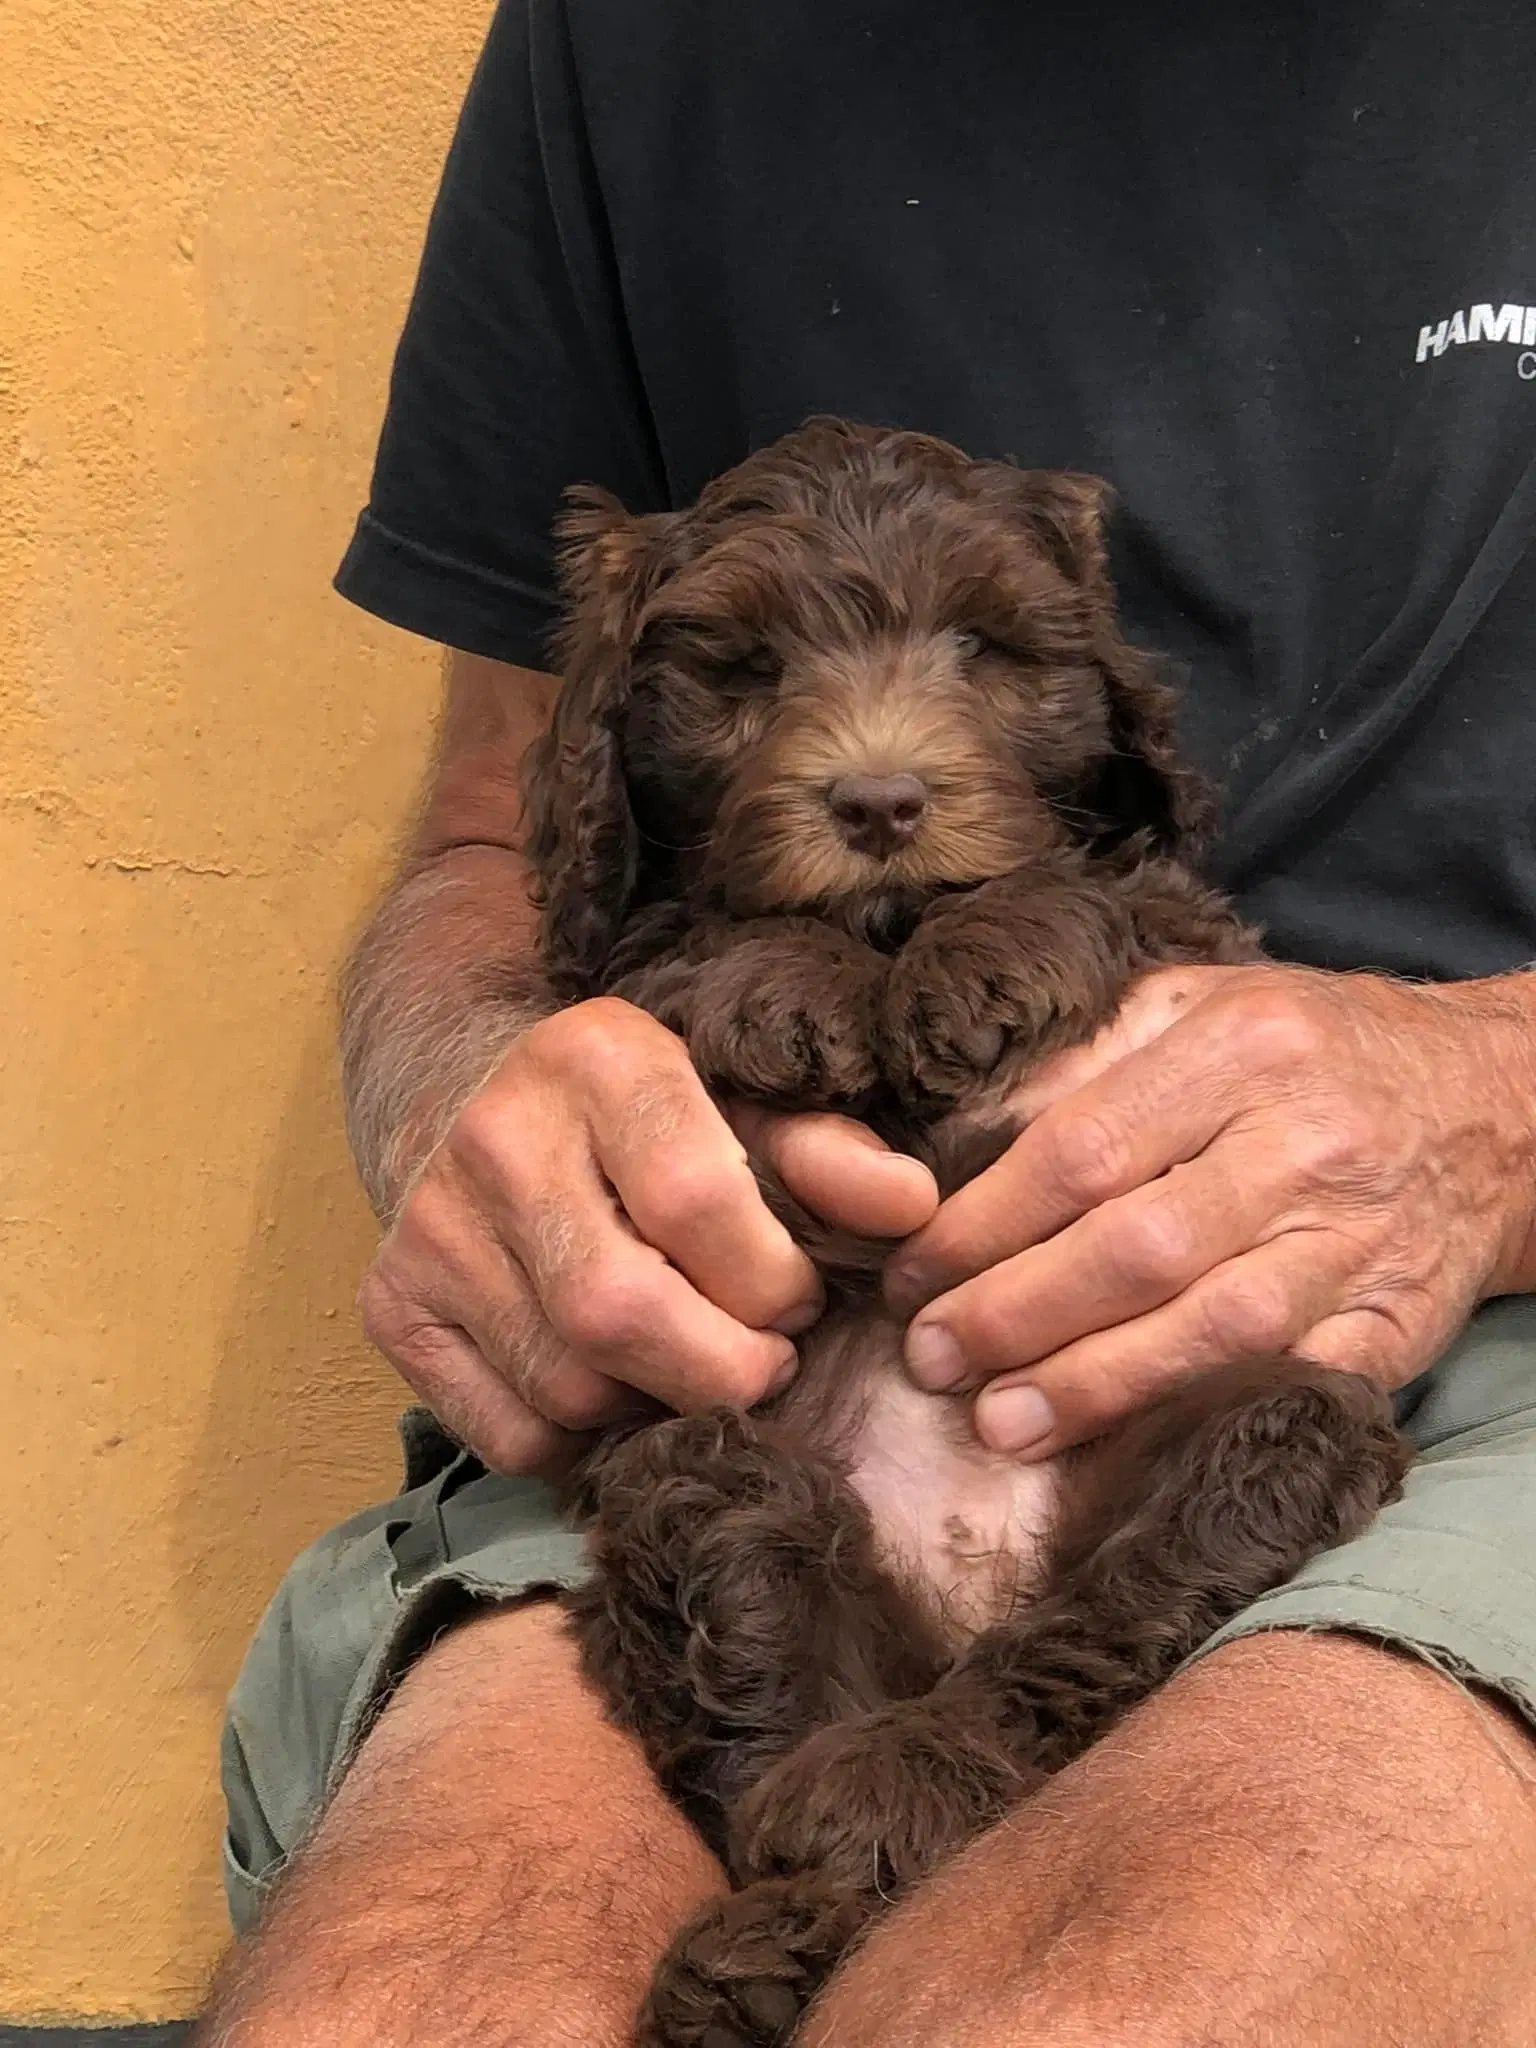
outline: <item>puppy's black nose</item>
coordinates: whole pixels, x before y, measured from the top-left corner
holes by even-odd
[[[829,787],[827,802],[849,848],[880,858],[889,858],[913,838],[927,802],[928,790],[919,778],[913,774],[877,775],[856,774],[840,777]]]

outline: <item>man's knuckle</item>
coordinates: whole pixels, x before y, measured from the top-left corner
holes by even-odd
[[[462,1229],[462,1198],[451,1189],[438,1171],[427,1171],[415,1182],[403,1201],[381,1253],[381,1259],[399,1267],[437,1258]]]
[[[1342,1101],[1330,1106],[1328,1113],[1296,1121],[1287,1133],[1286,1148],[1292,1166],[1306,1182],[1328,1186],[1344,1180],[1353,1182],[1369,1167],[1372,1151],[1372,1134],[1368,1118],[1358,1109]]]
[[[1250,984],[1234,995],[1226,1007],[1224,1022],[1232,1045],[1246,1065],[1269,1070],[1311,1068],[1326,1056],[1329,1037],[1327,1020],[1312,994],[1293,985],[1271,986],[1263,982]]]
[[[1078,1366],[1071,1393],[1063,1389],[1060,1405],[1082,1420],[1082,1435],[1089,1425],[1102,1425],[1143,1411],[1168,1395],[1178,1376],[1163,1351],[1144,1352],[1136,1341],[1125,1344],[1110,1334],[1101,1351],[1091,1350]]]
[[[616,1261],[580,1269],[554,1284],[548,1304],[551,1320],[576,1350],[604,1353],[627,1348],[656,1334],[662,1315],[656,1282]]]
[[[480,1327],[483,1348],[490,1363],[521,1392],[538,1379],[544,1346],[541,1342],[540,1318],[523,1302],[502,1302],[485,1311]]]
[[[527,1037],[531,1052],[545,1062],[584,1076],[618,1065],[629,1071],[639,1062],[649,1064],[657,1059],[663,1043],[650,1020],[633,1006],[613,998],[597,998],[577,1003],[544,1021]]]
[[[507,1162],[516,1152],[516,1119],[501,1093],[483,1090],[470,1097],[460,1110],[454,1122],[450,1141],[452,1153],[472,1178],[479,1179],[504,1172]]]
[[[519,1400],[530,1412],[568,1431],[591,1428],[612,1416],[616,1388],[610,1379],[587,1369],[571,1358],[549,1326],[542,1326],[523,1350],[524,1369],[507,1374]]]
[[[1010,1290],[987,1283],[985,1277],[948,1319],[950,1330],[966,1363],[979,1369],[994,1371],[1019,1362],[1021,1320]]]
[[[615,1396],[598,1385],[572,1385],[558,1379],[552,1382],[537,1405],[544,1416],[564,1430],[578,1432],[594,1429],[612,1418]]]
[[[573,1005],[549,1021],[547,1028],[548,1041],[564,1059],[578,1061],[607,1055],[616,1044],[623,1044],[623,1034],[618,1018],[605,1006],[592,1001]]]
[[[1122,1189],[1130,1172],[1131,1148],[1129,1134],[1115,1117],[1088,1112],[1080,1112],[1063,1117],[1053,1136],[1052,1162],[1056,1179],[1067,1198],[1086,1208],[1095,1207]]]
[[[384,1350],[389,1350],[401,1325],[403,1304],[397,1288],[377,1266],[367,1273],[359,1289],[357,1301],[363,1332],[369,1342]]]
[[[670,1162],[683,1146],[700,1142],[708,1126],[711,1136],[720,1127],[708,1105],[703,1085],[687,1060],[648,1063],[625,1077],[621,1088],[611,1091],[610,1127],[634,1153],[665,1151]]]
[[[714,1161],[696,1158],[676,1159],[657,1159],[644,1198],[647,1220],[671,1239],[684,1238],[704,1225],[714,1225],[742,1191],[742,1179],[725,1175]]]
[[[1191,1220],[1182,1210],[1165,1200],[1129,1206],[1115,1220],[1106,1248],[1120,1278],[1138,1286],[1163,1287],[1186,1279],[1196,1256],[1196,1234]]]
[[[1238,1356],[1255,1356],[1283,1348],[1295,1334],[1295,1312],[1289,1289],[1278,1275],[1237,1274],[1209,1290],[1204,1306],[1208,1348],[1214,1352]]]
[[[700,1405],[721,1403],[750,1408],[763,1398],[773,1380],[776,1368],[774,1360],[738,1353],[727,1354],[713,1362],[705,1384],[701,1383],[697,1392]]]
[[[365,1327],[371,1341],[417,1391],[435,1395],[440,1387],[452,1385],[461,1375],[464,1339],[462,1334],[432,1317],[416,1304],[398,1301],[382,1320],[370,1325],[365,1317]]]
[[[514,1405],[506,1409],[475,1417],[461,1426],[461,1433],[473,1442],[480,1459],[493,1471],[508,1474],[525,1473],[537,1467],[559,1440],[559,1427]]]

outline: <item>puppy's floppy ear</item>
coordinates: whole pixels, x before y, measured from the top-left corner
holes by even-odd
[[[1175,744],[1176,694],[1162,678],[1156,658],[1129,645],[1111,614],[1096,656],[1109,703],[1111,750],[1096,765],[1078,802],[1098,828],[1089,827],[1093,838],[1105,851],[1128,842],[1159,853],[1196,858],[1208,843],[1215,817],[1215,802],[1203,777],[1181,763]]]
[[[624,779],[620,727],[629,689],[632,654],[639,614],[662,572],[663,541],[674,515],[630,516],[610,493],[585,485],[570,492],[556,530],[565,614],[558,644],[563,681],[549,729],[531,748],[524,766],[526,847],[534,872],[534,897],[541,910],[541,941],[546,965],[559,992],[577,998],[599,992],[601,970],[617,939],[634,890],[638,842]]]
[[[1197,854],[1208,835],[1215,809],[1202,779],[1179,763],[1175,745],[1175,694],[1161,677],[1156,658],[1131,646],[1121,632],[1108,565],[1106,521],[1114,501],[1112,489],[1099,478],[1070,472],[1020,471],[1016,473],[1016,502],[1059,571],[1082,589],[1089,603],[1090,652],[1104,684],[1109,712],[1111,750],[1094,768],[1086,787],[1076,793],[1074,807],[1087,815],[1089,835],[1106,849],[1129,840],[1163,853]]]
[[[1021,514],[1060,572],[1085,589],[1109,592],[1105,523],[1114,498],[1109,486],[1100,478],[1075,472],[1011,470],[1014,509]]]

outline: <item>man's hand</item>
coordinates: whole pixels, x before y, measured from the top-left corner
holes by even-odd
[[[900,1312],[922,1309],[908,1332],[908,1369],[928,1389],[979,1384],[977,1430],[994,1447],[1038,1458],[1093,1436],[1182,1377],[1240,1357],[1289,1347],[1399,1386],[1433,1361],[1480,1299],[1536,1285],[1531,1239],[1536,1161],[1536,976],[1434,987],[1268,966],[1161,969],[1137,987],[1118,1020],[1092,1045],[1050,1064],[1020,1099],[1030,1125],[995,1166],[953,1197],[891,1263],[887,1294]]]
[[[406,1195],[361,1291],[365,1329],[426,1403],[495,1470],[520,1473],[558,1467],[583,1432],[653,1400],[681,1412],[724,1401],[750,1405],[794,1374],[794,1337],[819,1315],[823,1297],[815,1270],[762,1202],[742,1138],[770,1161],[799,1199],[837,1223],[876,1236],[902,1236],[931,1217],[938,1201],[928,1170],[887,1150],[864,1128],[836,1116],[777,1117],[743,1111],[739,1138],[704,1091],[681,1041],[641,1010],[607,998],[580,1004],[537,1025],[516,1040],[491,1078],[466,1104]]]

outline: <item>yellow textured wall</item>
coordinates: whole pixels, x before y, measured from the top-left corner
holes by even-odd
[[[5,0],[0,19],[0,1458],[0,2015],[169,2017],[190,2011],[223,1939],[214,1755],[223,1693],[282,1565],[310,1535],[393,1483],[395,1385],[360,1344],[351,1302],[373,1235],[344,1156],[332,1067],[333,972],[411,804],[438,690],[436,654],[360,617],[326,588],[365,484],[389,361],[441,155],[485,21],[485,0]]]

